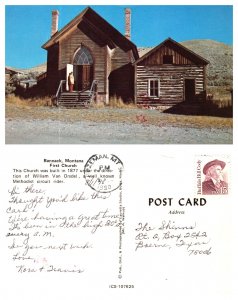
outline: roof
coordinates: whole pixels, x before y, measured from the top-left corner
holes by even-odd
[[[19,81],[23,83],[37,82],[37,80],[32,78],[28,79],[25,79]]]
[[[143,52],[146,53],[140,57],[134,64],[136,64],[142,61],[149,56],[154,53],[158,50],[163,46],[169,46],[175,48],[177,51],[182,50],[184,54],[185,55],[192,61],[193,61],[199,64],[205,65],[209,64],[209,61],[199,55],[187,48],[182,45],[171,38],[168,38],[165,40],[157,46],[148,51]]]
[[[5,73],[8,74],[24,74],[24,72],[23,71],[16,68],[11,67],[7,66],[5,68]]]
[[[47,49],[56,43],[60,40],[71,30],[75,28],[78,28],[84,32],[88,36],[98,44],[102,46],[108,45],[112,49],[118,46],[123,50],[126,51],[132,50],[136,59],[139,58],[136,45],[133,43],[122,34],[104,19],[91,8],[89,6],[85,9],[59,31],[54,34],[41,48]]]

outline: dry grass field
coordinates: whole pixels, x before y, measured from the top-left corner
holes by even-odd
[[[11,96],[6,98],[6,118],[14,120],[54,120],[71,123],[81,121],[85,121],[113,123],[127,123],[125,124],[141,123],[149,125],[162,126],[193,127],[191,128],[232,128],[233,123],[232,118],[227,118],[211,116],[201,116],[177,114],[163,113],[163,111],[155,109],[145,109],[139,108],[134,105],[126,105],[120,101],[113,100],[109,106],[97,105],[87,109],[65,109],[52,107],[50,98],[44,98],[28,100],[24,100],[14,96]]]

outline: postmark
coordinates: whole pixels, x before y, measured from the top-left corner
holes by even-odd
[[[229,161],[227,157],[215,157],[205,156],[197,159],[196,165],[197,194],[208,195],[224,195],[228,194],[228,181]]]
[[[120,187],[122,183],[121,175],[123,168],[123,164],[121,160],[117,156],[113,154],[94,154],[89,158],[84,167],[84,175],[87,185],[97,192],[104,193],[109,193],[114,191]]]

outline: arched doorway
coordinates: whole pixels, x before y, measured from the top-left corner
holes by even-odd
[[[75,90],[79,90],[79,91],[87,89],[89,89],[92,83],[93,79],[93,59],[91,54],[88,48],[81,46],[76,52],[73,59],[73,71],[75,79]]]

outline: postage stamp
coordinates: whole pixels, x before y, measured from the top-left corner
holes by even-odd
[[[228,194],[229,189],[228,184],[229,161],[227,157],[222,158],[206,156],[204,156],[197,159],[196,164],[196,180],[197,194],[208,195],[223,195]]]
[[[121,175],[123,168],[123,164],[121,160],[117,156],[113,154],[94,154],[89,158],[84,167],[84,176],[87,184],[94,190],[101,193],[109,193],[119,188],[122,183],[121,179]]]

